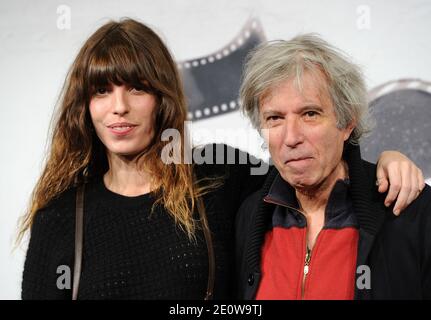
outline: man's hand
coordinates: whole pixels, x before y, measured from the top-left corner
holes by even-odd
[[[395,215],[399,215],[401,211],[409,205],[412,201],[416,199],[425,186],[424,178],[422,172],[408,157],[397,151],[383,151],[378,159],[377,170],[377,179],[378,191],[382,193],[386,192],[389,189],[387,196],[385,200],[385,205],[390,206],[397,198],[393,211]]]

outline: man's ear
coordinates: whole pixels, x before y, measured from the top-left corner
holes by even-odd
[[[352,133],[356,126],[356,122],[352,120],[347,126],[344,130],[344,141],[347,141]]]

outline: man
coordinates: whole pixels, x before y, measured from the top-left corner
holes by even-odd
[[[361,159],[358,143],[363,134],[369,130],[365,85],[360,70],[333,47],[315,35],[303,35],[288,41],[276,41],[258,48],[247,62],[241,92],[243,110],[266,139],[275,168],[270,172],[262,189],[248,198],[241,207],[237,217],[236,252],[239,299],[431,299],[431,192],[428,185],[399,217],[394,217],[384,203],[384,195],[379,194],[375,184],[375,166]]]

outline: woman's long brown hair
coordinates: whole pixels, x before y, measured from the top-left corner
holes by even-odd
[[[211,183],[201,188],[194,179],[192,165],[182,162],[178,164],[165,164],[161,158],[162,149],[170,141],[162,141],[161,137],[163,130],[170,128],[178,130],[184,142],[184,122],[186,118],[186,102],[177,68],[168,50],[156,33],[142,23],[129,19],[118,22],[109,22],[97,30],[84,44],[71,67],[62,90],[57,118],[54,122],[51,145],[44,169],[33,191],[28,209],[20,223],[18,242],[31,227],[37,212],[48,205],[52,200],[71,187],[84,183],[89,178],[105,173],[109,168],[104,146],[96,135],[89,113],[89,102],[96,89],[112,83],[118,85],[124,84],[140,87],[157,97],[158,105],[156,109],[154,135],[152,142],[137,158],[139,167],[151,174],[154,193],[157,197],[155,204],[162,204],[189,237],[193,239],[195,228],[193,214],[196,198],[209,190]],[[181,155],[186,147],[181,143]]]

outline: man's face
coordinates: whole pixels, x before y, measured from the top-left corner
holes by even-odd
[[[336,116],[333,105],[325,85],[323,75],[312,74],[305,72],[302,79],[302,91],[299,90],[293,80],[286,80],[272,90],[260,102],[260,114],[261,126],[268,142],[269,150],[274,163],[283,178],[296,189],[312,190],[331,180],[336,180],[337,170],[342,165],[341,161],[344,141],[346,141],[353,129],[352,124],[345,129],[338,129]]]

